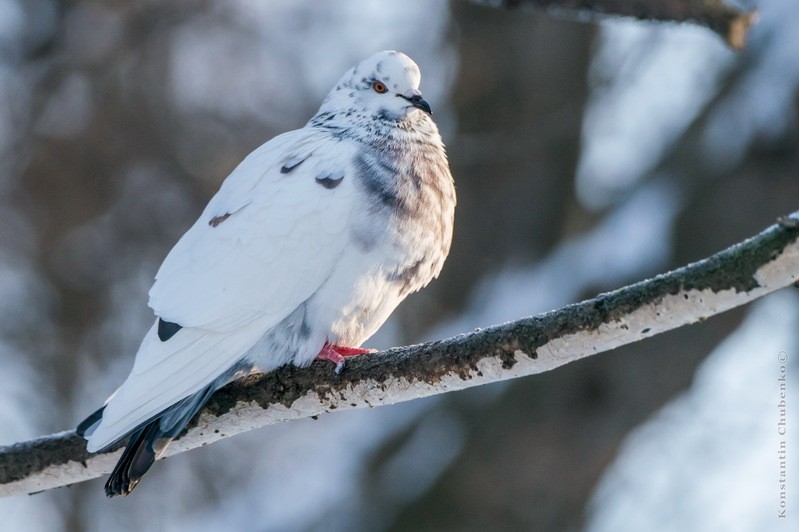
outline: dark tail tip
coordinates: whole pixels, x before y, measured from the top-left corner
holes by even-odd
[[[159,435],[159,421],[157,420],[145,426],[131,435],[130,439],[121,457],[110,476],[105,485],[105,492],[108,497],[125,496],[132,492],[141,479],[154,463],[157,451],[153,447]],[[169,440],[160,443],[159,448],[163,449]]]
[[[179,401],[161,412],[130,433],[130,437],[123,453],[105,485],[106,496],[112,497],[128,495],[132,491],[168,445],[180,432],[206,402],[213,392],[227,382],[234,373],[239,370],[238,366],[233,366],[205,388]],[[96,415],[98,419],[103,415],[101,411],[94,414],[80,425],[79,429],[92,426],[91,421]]]

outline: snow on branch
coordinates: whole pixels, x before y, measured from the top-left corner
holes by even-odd
[[[748,30],[757,18],[757,11],[745,11],[726,5],[720,0],[473,0],[473,2],[490,6],[507,8],[528,7],[548,10],[552,14],[580,20],[596,20],[609,15],[630,17],[640,20],[667,22],[688,22],[703,26],[717,33],[734,49],[743,49]]]
[[[232,435],[279,422],[310,417],[337,410],[379,406],[549,371],[562,365],[704,319],[798,282],[799,278],[799,210],[759,234],[710,257],[668,273],[556,310],[447,339],[351,358],[341,376],[334,373],[330,364],[317,362],[308,368],[285,367],[268,374],[259,374],[231,384],[217,392],[180,438],[168,448],[167,456],[207,444]],[[121,450],[95,455],[85,452],[85,442],[72,431],[68,431],[0,448],[0,495],[33,493],[90,479],[110,472]]]

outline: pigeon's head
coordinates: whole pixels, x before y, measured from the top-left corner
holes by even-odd
[[[318,113],[338,113],[351,111],[380,119],[399,120],[412,113],[432,113],[429,105],[422,97],[421,93],[418,89],[421,77],[419,68],[407,55],[394,51],[383,51],[363,60],[345,74],[325,99]]]

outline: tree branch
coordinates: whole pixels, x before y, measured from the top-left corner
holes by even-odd
[[[351,359],[342,375],[334,375],[329,364],[317,362],[308,368],[285,367],[271,373],[255,375],[231,384],[218,391],[184,433],[167,449],[168,456],[249,430],[284,421],[315,416],[335,410],[379,406],[548,371],[565,364],[707,318],[797,282],[799,278],[799,210],[754,237],[699,262],[562,309],[461,335],[450,339],[401,348]],[[110,472],[121,450],[93,456],[85,451],[85,442],[71,430],[45,437],[0,448],[0,495],[32,493],[93,478]]]
[[[581,20],[597,20],[607,16],[623,16],[643,20],[665,22],[689,22],[708,28],[722,37],[729,46],[740,51],[744,46],[747,33],[758,17],[756,11],[745,12],[722,3],[722,0],[473,0],[474,2],[494,7],[515,8],[522,6],[548,10],[555,15],[560,15],[565,18]]]

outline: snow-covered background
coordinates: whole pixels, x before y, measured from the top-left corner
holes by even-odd
[[[447,143],[460,198],[453,252],[439,281],[408,300],[368,344],[377,348],[438,338],[555,308],[706,256],[767,226],[779,215],[799,208],[799,31],[799,8],[793,0],[764,0],[746,51],[736,54],[700,27],[615,21],[595,25],[555,20],[543,14],[500,11],[463,2],[350,0],[337,2],[231,0],[142,2],[0,0],[0,445],[70,428],[109,394],[129,371],[133,354],[151,319],[145,296],[160,261],[235,164],[265,139],[305,123],[332,84],[355,62],[380,49],[401,49],[420,63],[423,90]],[[786,290],[740,310],[539,376],[389,407],[339,413],[254,431],[159,463],[129,498],[105,500],[101,480],[34,496],[0,499],[0,530],[389,530],[482,529],[627,531],[652,530],[792,530],[799,512],[794,394],[799,388],[799,294]],[[787,519],[779,519],[778,353],[787,355]]]

